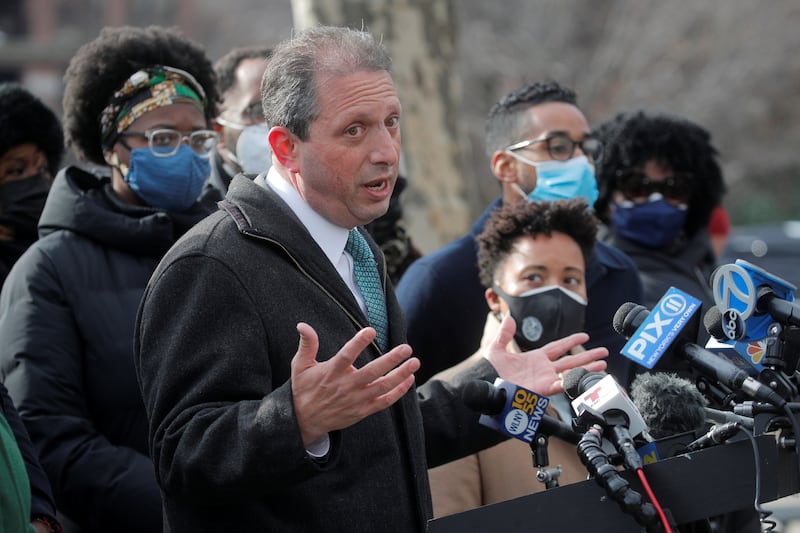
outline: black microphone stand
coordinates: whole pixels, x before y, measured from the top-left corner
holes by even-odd
[[[559,486],[558,480],[562,472],[561,464],[554,467],[549,467],[549,458],[548,447],[549,439],[547,435],[539,434],[530,442],[533,466],[537,468],[536,477],[538,481],[544,484],[546,489],[551,489]]]

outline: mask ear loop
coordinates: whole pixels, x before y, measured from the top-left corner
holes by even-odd
[[[129,168],[127,165],[122,164],[119,160],[118,154],[116,152],[112,152],[111,156],[106,157],[106,161],[112,169],[116,169],[124,179],[127,175]],[[126,148],[130,149],[126,145]]]
[[[516,160],[521,163],[529,165],[536,168],[536,164],[526,158],[521,156],[510,150],[505,150],[505,153],[509,155]],[[520,195],[520,197],[528,202],[532,201],[529,197],[529,193],[525,192],[516,181],[511,183],[511,187]]]

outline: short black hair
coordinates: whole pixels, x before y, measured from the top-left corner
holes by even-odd
[[[579,198],[566,200],[531,202],[518,202],[505,204],[492,213],[481,234],[477,237],[478,247],[478,263],[481,282],[486,288],[493,287],[495,272],[511,252],[513,243],[518,237],[543,235],[550,236],[554,232],[559,232],[567,235],[576,241],[587,264],[595,244],[599,222],[588,208],[586,200]]]
[[[599,196],[595,206],[598,216],[604,223],[609,224],[614,193],[617,189],[618,173],[627,169],[641,167],[648,161],[653,160],[675,172],[684,172],[691,175],[691,189],[684,231],[689,237],[708,225],[712,210],[719,204],[726,190],[721,169],[717,160],[718,152],[711,142],[711,134],[701,126],[686,119],[672,114],[635,110],[619,113],[596,128],[595,133],[604,145],[603,153],[596,166]]]
[[[38,147],[45,155],[47,162],[48,169],[53,177],[57,173],[64,151],[64,138],[60,122],[56,114],[40,100],[20,84],[11,82],[0,83],[0,157],[10,150],[22,144],[31,143]]]
[[[100,116],[102,111],[108,104],[112,96],[134,72],[143,68],[160,65],[181,69],[191,74],[204,89],[208,103],[205,111],[208,121],[216,116],[217,98],[216,79],[212,65],[201,45],[183,36],[177,28],[166,28],[158,26],[138,27],[124,26],[103,29],[95,40],[83,45],[72,58],[64,76],[64,130],[68,144],[80,159],[105,166],[101,139]]]
[[[547,102],[562,102],[577,106],[577,98],[574,91],[554,81],[548,81],[529,84],[518,88],[502,97],[489,111],[485,126],[485,146],[487,155],[491,158],[494,153],[521,140],[520,138],[530,129],[529,118],[526,112],[530,107]]]
[[[217,89],[221,97],[236,83],[236,70],[242,61],[253,58],[262,58],[266,60],[272,53],[272,48],[265,45],[263,46],[251,46],[234,48],[218,59],[213,65],[217,79]]]

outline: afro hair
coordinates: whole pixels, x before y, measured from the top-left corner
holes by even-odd
[[[16,83],[1,83],[0,88],[0,157],[16,146],[28,143],[35,144],[45,155],[49,171],[53,176],[57,173],[64,151],[64,138],[59,120],[55,113],[24,87]]]
[[[627,169],[641,167],[648,161],[653,160],[677,172],[686,172],[692,176],[691,189],[684,231],[691,237],[701,228],[707,227],[713,209],[719,205],[726,190],[721,169],[717,161],[717,151],[712,144],[710,133],[698,125],[681,117],[660,113],[650,113],[639,110],[620,113],[597,127],[595,132],[604,144],[603,153],[596,167],[599,197],[595,205],[598,217],[606,224],[610,223],[610,208],[614,192],[617,188],[617,177],[619,172]]]
[[[205,90],[208,103],[205,113],[209,120],[216,116],[218,99],[215,74],[211,63],[201,45],[183,36],[177,29],[154,26],[143,28],[125,26],[112,28],[104,28],[96,39],[83,45],[72,58],[64,76],[64,127],[67,143],[80,159],[102,165],[106,164],[101,143],[100,118],[101,112],[108,104],[114,92],[120,88],[130,75],[142,68],[160,65],[181,69],[191,74]]]

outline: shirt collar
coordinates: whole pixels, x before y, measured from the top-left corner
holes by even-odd
[[[268,170],[265,181],[262,174],[256,178],[256,183],[263,186],[270,186],[289,207],[300,220],[331,262],[335,266],[343,254],[350,230],[338,226],[330,222],[318,213],[302,198],[289,181],[282,176],[274,166]]]

